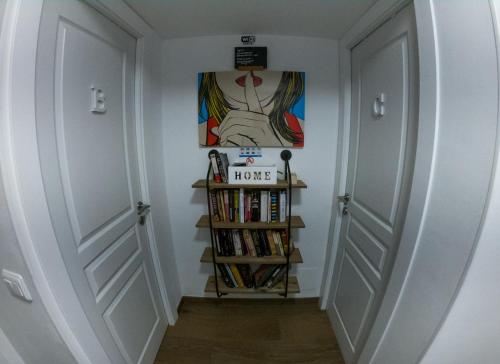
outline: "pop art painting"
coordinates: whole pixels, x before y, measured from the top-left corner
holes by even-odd
[[[207,72],[198,74],[198,119],[199,141],[200,146],[213,147],[245,147],[249,146],[268,147],[293,147],[302,148],[304,144],[305,85],[305,74],[301,72],[255,71],[229,71],[227,72]]]

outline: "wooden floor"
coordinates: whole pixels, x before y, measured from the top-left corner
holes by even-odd
[[[179,318],[177,324],[168,328],[154,364],[206,364],[240,364],[302,363],[321,364],[344,364],[336,339],[332,330],[326,313],[318,309],[318,299],[272,300],[257,300],[183,298],[179,311]]]

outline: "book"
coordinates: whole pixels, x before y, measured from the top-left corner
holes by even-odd
[[[211,151],[209,155],[210,161],[212,165],[213,177],[215,182],[218,183],[222,182],[221,176],[220,175],[218,166],[217,161],[218,152],[216,151]]]
[[[261,287],[265,285],[267,281],[268,281],[275,271],[280,269],[280,265],[270,265],[259,275],[259,279],[255,278],[255,283],[256,287]]]
[[[234,193],[231,192],[233,191],[227,191],[228,197],[228,204],[229,220],[230,222],[234,222],[235,221],[234,210]]]
[[[223,196],[225,217],[225,221],[232,221],[230,220],[231,216],[229,210],[229,192],[228,190],[224,190],[223,192]]]
[[[217,198],[216,191],[212,190],[211,190],[209,195],[210,201],[211,210],[214,222],[215,221],[220,221],[221,219],[220,220],[219,212],[217,204]]]
[[[245,196],[245,222],[250,221],[251,221],[251,194],[249,193],[248,192]]]
[[[277,252],[276,243],[273,234],[272,230],[267,230],[266,233],[267,239],[269,243],[271,252],[271,255],[278,255]]]
[[[273,231],[273,234],[274,238],[277,243],[278,251],[279,251],[279,255],[283,256],[285,255],[284,250],[284,248],[281,239],[280,233],[277,231]]]
[[[262,264],[256,269],[253,275],[254,275],[254,278],[255,286],[258,287],[261,280],[264,275],[268,270],[273,268],[274,266],[275,265]]]
[[[261,245],[259,237],[256,230],[252,230],[251,233],[251,234],[256,252],[257,257],[261,257],[264,256],[265,252],[265,249],[262,249],[262,245]]]
[[[241,188],[239,190],[239,221],[240,223],[244,223],[245,221],[245,195],[244,190],[245,189]]]
[[[233,275],[233,276],[237,283],[237,286],[241,288],[245,287],[244,281],[243,280],[236,266],[236,264],[230,264],[230,269]]]
[[[239,190],[234,190],[233,193],[233,208],[234,222],[239,222],[239,202],[240,204],[239,197]]]
[[[280,207],[279,221],[283,223],[284,222],[286,221],[287,211],[287,199],[286,192],[287,191],[283,190],[281,192],[280,190],[280,194],[279,209]]]
[[[242,231],[244,240],[247,246],[249,251],[249,255],[253,256],[257,256],[257,255],[253,240],[249,230],[247,229],[243,229]]]
[[[269,221],[272,222],[277,222],[278,220],[278,196],[277,191],[271,191],[270,194],[270,216]]]
[[[253,275],[251,271],[250,265],[246,264],[236,264],[237,268],[243,281],[245,287],[250,288],[254,287],[254,284]]]
[[[286,265],[282,265],[279,269],[274,271],[273,275],[268,279],[265,285],[268,289],[273,287],[283,280],[284,277],[286,272]]]
[[[218,270],[219,270],[225,284],[229,287],[234,287],[233,284],[233,283],[226,270],[224,264],[217,264]]]
[[[224,264],[225,271],[226,271],[231,281],[232,285],[232,287],[238,287],[238,284],[234,276],[232,270],[231,272],[230,265],[228,264]]]
[[[262,190],[260,192],[260,221],[263,222],[267,222],[268,220],[268,191]]]
[[[269,241],[268,243],[265,231],[261,230],[258,230],[258,234],[261,242],[261,247],[263,248],[264,254],[264,255],[269,256],[271,255],[271,251]]]
[[[215,156],[216,162],[218,169],[218,173],[220,177],[220,182],[227,183],[228,179],[227,176],[227,172],[224,167],[222,160],[222,155],[226,153],[217,153]],[[227,156],[226,154],[226,158],[227,160]]]
[[[229,163],[227,155],[227,153],[219,153],[221,162],[222,170],[220,171],[222,182],[227,183],[228,183],[228,171]]]
[[[240,256],[244,255],[239,235],[239,231],[237,229],[233,229],[232,232],[232,238],[235,251],[235,255]]]
[[[250,205],[251,211],[251,221],[255,222],[260,221],[260,200],[259,202],[260,197],[260,193],[258,192],[252,192],[251,207]]]
[[[217,191],[216,194],[218,198],[217,199],[219,214],[220,218],[221,216],[221,221],[226,221],[226,217],[224,205],[224,198],[223,191]]]

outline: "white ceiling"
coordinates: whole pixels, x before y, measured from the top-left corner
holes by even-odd
[[[337,39],[358,20],[376,0],[124,0],[164,38],[174,38],[215,35],[267,34],[309,36]]]

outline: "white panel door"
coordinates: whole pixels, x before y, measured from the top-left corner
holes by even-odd
[[[418,90],[416,41],[413,6],[409,6],[371,34],[352,50],[352,90],[351,127],[346,191],[350,197],[342,223],[340,244],[336,261],[332,309],[335,332],[347,363],[355,362],[377,314],[392,268],[405,218],[413,170],[416,136]]]
[[[137,40],[85,3],[75,0],[44,2],[37,62],[37,130],[43,178],[53,225],[67,270],[87,316],[112,363],[152,363],[166,328],[166,322],[152,263],[151,255],[145,227],[138,224],[136,205],[140,198],[134,103],[135,48]]]

